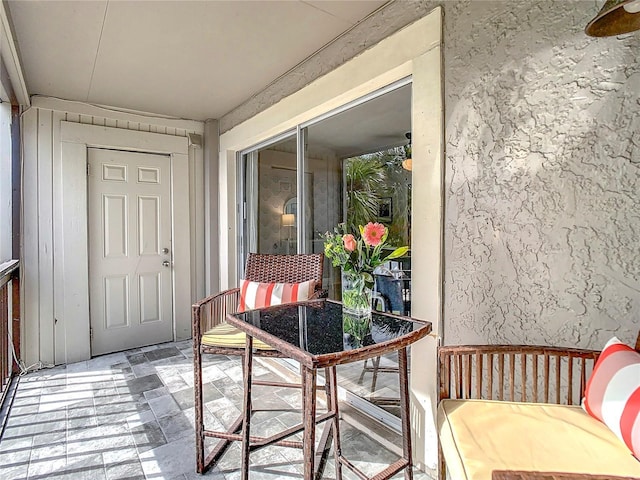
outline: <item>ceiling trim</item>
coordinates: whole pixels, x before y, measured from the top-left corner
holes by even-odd
[[[10,21],[6,11],[4,2],[0,2],[0,18],[1,36],[0,40],[2,47],[0,52],[2,60],[7,71],[11,84],[11,88],[16,96],[15,100],[18,104],[26,106],[30,105],[29,95],[24,78],[22,69],[15,43]],[[9,91],[9,88],[4,89]]]
[[[89,104],[83,102],[59,99],[59,98],[43,96],[33,96],[32,103],[34,107],[83,115],[105,117],[110,119],[126,121],[135,121],[140,123],[171,128],[183,129],[193,133],[204,134],[204,122],[193,120],[178,119],[141,112],[134,112],[106,106]]]

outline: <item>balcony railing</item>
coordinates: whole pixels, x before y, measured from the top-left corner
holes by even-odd
[[[20,297],[19,274],[19,260],[11,260],[0,265],[0,406],[3,404],[11,383],[12,376],[20,370],[14,359],[20,357]]]

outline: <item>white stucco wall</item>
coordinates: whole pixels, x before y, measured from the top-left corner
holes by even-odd
[[[487,342],[532,343],[599,348],[613,335],[632,342],[640,327],[640,167],[640,33],[597,39],[584,35],[583,28],[597,11],[596,2],[580,1],[515,0],[511,1],[462,1],[445,3],[446,179],[444,318],[444,337],[447,344]]]

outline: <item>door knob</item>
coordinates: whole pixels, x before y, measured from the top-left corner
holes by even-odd
[[[162,249],[162,253],[164,254],[168,254],[169,253],[169,249],[165,247],[165,248]]]
[[[171,266],[170,265],[170,262],[166,260],[162,262],[162,266],[167,267]]]

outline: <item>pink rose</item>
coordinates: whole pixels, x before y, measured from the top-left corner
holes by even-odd
[[[355,237],[351,234],[347,234],[343,236],[343,242],[345,250],[349,252],[353,252],[356,248],[357,244],[356,243]]]
[[[379,245],[382,241],[382,239],[386,232],[386,228],[382,224],[369,222],[368,224],[364,226],[362,236],[365,243],[366,244],[374,247]]]

